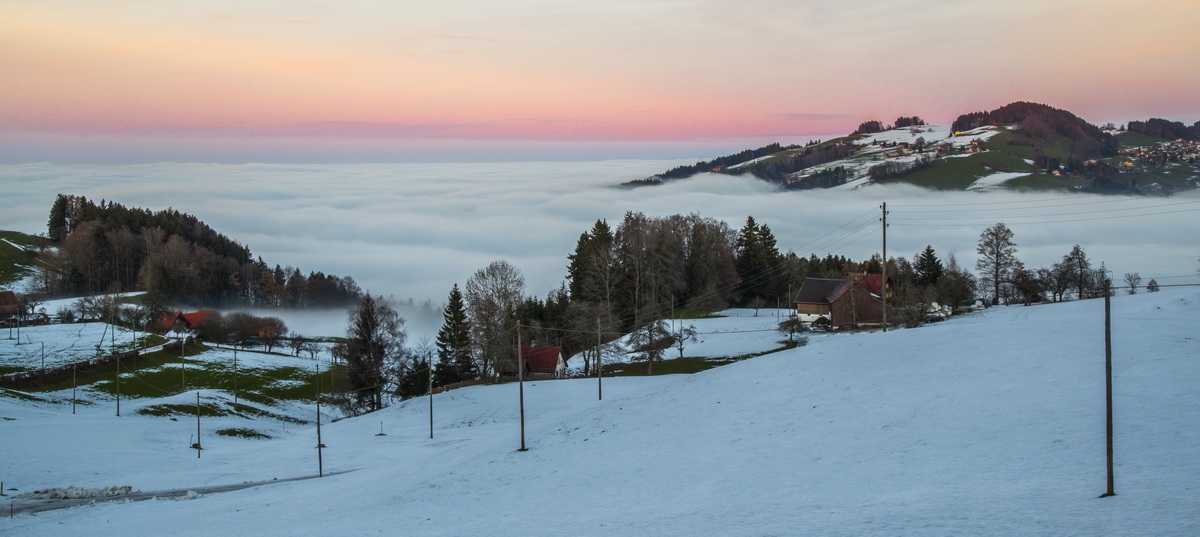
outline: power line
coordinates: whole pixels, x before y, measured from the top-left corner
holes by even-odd
[[[1012,225],[1024,225],[1081,222],[1131,218],[1200,211],[1200,208],[1173,211],[1162,211],[1151,214],[1118,215],[1110,216],[1101,216],[1090,218],[1066,219],[1061,220],[1015,221]],[[923,223],[905,222],[902,218],[899,226],[910,227],[962,227],[970,224],[964,222],[956,223]],[[978,217],[969,220],[984,222],[996,220],[996,218]],[[1044,216],[1057,216],[1055,215],[1031,215],[1024,217],[1019,216],[1014,218],[1038,218]],[[1072,214],[1084,214],[1082,213],[1068,213]]]

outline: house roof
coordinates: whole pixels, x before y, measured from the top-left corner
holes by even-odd
[[[823,304],[829,304],[829,298],[844,280],[840,279],[814,278],[809,277],[805,279],[793,302],[800,303]]]
[[[173,312],[163,312],[158,315],[158,324],[164,329],[169,328],[177,322],[181,322],[187,328],[195,328],[204,324],[207,316],[203,311],[189,313]]]
[[[870,274],[860,279],[849,279],[842,281],[838,287],[829,295],[829,301],[832,302],[838,299],[850,289],[852,285],[856,285],[860,288],[868,292],[872,299],[878,301],[882,301],[881,297],[883,296],[881,283],[882,281],[882,275],[878,274]],[[891,278],[889,275],[888,279],[890,282]]]
[[[883,292],[883,275],[879,274],[867,274],[861,282],[862,287],[877,296],[882,296]],[[888,275],[888,281],[890,282],[892,278]]]
[[[521,358],[525,364],[527,370],[536,373],[555,373],[561,354],[561,347],[557,346],[531,346],[521,345]],[[517,357],[514,350],[513,363],[515,365],[517,361]]]
[[[180,316],[189,327],[197,327],[204,324],[207,316],[202,310],[197,312],[189,313],[181,313]]]

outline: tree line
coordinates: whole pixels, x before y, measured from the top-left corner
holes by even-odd
[[[171,209],[154,212],[102,200],[97,204],[82,196],[59,194],[51,208],[48,226],[49,236],[59,248],[39,253],[39,284],[46,297],[144,290],[150,303],[186,302],[206,306],[302,307],[332,307],[352,303],[362,294],[354,280],[313,271],[307,275],[292,267],[269,267],[261,258],[253,259],[248,248],[217,232],[196,217]]]
[[[977,249],[979,256],[976,267],[980,272],[981,291],[987,293],[991,304],[1014,303],[1029,304],[1048,301],[1060,302],[1073,297],[1079,299],[1097,298],[1111,292],[1113,280],[1102,267],[1094,267],[1081,245],[1076,245],[1058,262],[1047,267],[1029,268],[1016,256],[1017,248],[1013,231],[1001,222],[988,228],[981,234]],[[1139,273],[1128,273],[1123,276],[1129,294],[1138,293],[1142,280]],[[1149,292],[1157,291],[1160,285],[1152,278],[1145,287]]]
[[[601,219],[579,237],[574,251],[567,256],[565,283],[543,298],[527,295],[520,269],[500,259],[476,271],[462,286],[452,285],[435,343],[406,349],[403,322],[381,297],[364,297],[353,314],[345,342],[335,350],[351,371],[342,401],[352,413],[380,408],[387,396],[409,397],[424,394],[434,387],[496,379],[503,371],[511,371],[518,324],[523,327],[522,343],[561,346],[563,358],[578,356],[576,366],[589,376],[602,364],[631,354],[650,368],[674,345],[682,355],[684,345],[696,337],[686,326],[673,327],[663,321],[679,310],[710,311],[731,307],[792,307],[795,294],[806,278],[845,278],[854,273],[879,274],[885,270],[891,282],[894,323],[912,325],[922,323],[935,304],[952,309],[981,295],[990,303],[1030,303],[1102,296],[1112,284],[1077,245],[1049,268],[1028,268],[1019,260],[1012,231],[1000,222],[981,233],[975,274],[950,255],[943,261],[931,245],[907,258],[874,256],[861,263],[835,255],[801,257],[792,252],[781,253],[771,228],[750,216],[738,231],[721,221],[693,214],[653,217],[630,211],[614,226]],[[1132,293],[1142,283],[1137,273],[1125,275]],[[633,349],[616,346],[615,341],[626,335]],[[1157,290],[1158,284],[1151,280],[1146,289]]]
[[[653,217],[630,211],[614,226],[601,219],[579,237],[574,251],[567,256],[565,282],[544,297],[528,296],[520,269],[500,259],[476,271],[461,287],[457,283],[450,289],[435,343],[405,349],[403,322],[381,297],[364,297],[352,314],[345,344],[335,351],[351,371],[342,401],[351,412],[370,411],[383,404],[382,393],[405,397],[423,394],[432,386],[443,386],[480,379],[495,379],[504,371],[511,371],[517,324],[524,327],[523,343],[560,346],[564,357],[580,354],[586,375],[619,352],[613,342],[626,333],[634,333],[635,352],[652,367],[670,345],[682,346],[688,337],[684,326],[671,333],[663,321],[674,310],[712,311],[732,306],[791,308],[792,297],[806,277],[842,278],[849,272],[880,272],[882,265],[877,257],[861,263],[836,255],[801,257],[793,252],[781,253],[771,227],[750,217],[738,231],[718,220],[693,214]],[[902,260],[898,267],[912,267]]]
[[[1138,133],[1152,137],[1172,140],[1176,139],[1191,140],[1200,139],[1200,120],[1189,127],[1181,122],[1157,118],[1152,118],[1145,121],[1130,121],[1127,126],[1127,131]]]
[[[877,133],[882,132],[896,128],[904,128],[927,125],[925,121],[920,116],[902,116],[897,118],[893,125],[886,125],[878,120],[870,120],[862,122],[851,134],[851,136]]]

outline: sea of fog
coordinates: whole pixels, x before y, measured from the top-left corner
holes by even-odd
[[[1029,268],[1048,266],[1080,244],[1097,266],[1104,261],[1120,281],[1125,272],[1137,272],[1164,285],[1196,282],[1200,244],[1193,230],[1200,228],[1200,195],[1190,193],[1169,198],[1140,198],[1062,193],[938,192],[902,185],[873,185],[855,189],[782,192],[756,178],[704,175],[658,187],[634,189],[615,188],[624,181],[643,178],[692,160],[610,160],[593,162],[361,164],[248,164],[166,163],[127,165],[76,165],[40,164],[0,165],[0,228],[44,234],[50,206],[59,192],[156,210],[170,207],[195,216],[249,248],[268,263],[352,277],[367,291],[414,303],[409,315],[417,316],[426,300],[438,311],[453,283],[463,284],[473,272],[501,258],[522,270],[529,294],[543,296],[563,282],[568,257],[579,238],[598,219],[607,219],[614,227],[629,210],[657,217],[686,212],[723,220],[737,230],[750,214],[773,230],[781,250],[806,255],[836,254],[862,260],[882,250],[881,204],[888,203],[887,255],[909,257],[930,244],[944,261],[952,253],[963,266],[974,267],[979,234],[999,221],[1013,229],[1019,257]],[[308,321],[303,332],[313,334],[328,321]],[[342,331],[343,316],[330,331]]]

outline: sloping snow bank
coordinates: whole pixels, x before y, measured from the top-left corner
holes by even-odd
[[[378,413],[323,426],[324,470],[369,470],[220,494],[188,502],[142,502],[100,505],[0,520],[0,531],[23,535],[358,535],[384,533],[448,535],[1193,535],[1200,534],[1200,460],[1194,453],[1200,442],[1200,340],[1195,333],[1200,291],[1174,290],[1113,298],[1117,497],[1096,499],[1105,488],[1103,302],[1096,300],[1028,307],[1001,307],[917,329],[812,337],[808,345],[688,376],[606,379],[600,401],[594,379],[525,383],[526,447],[521,453],[516,385],[478,386],[434,397],[435,438],[429,438],[428,400],[411,400]],[[182,487],[309,474],[317,466],[313,427],[289,428],[289,434],[270,441],[205,438],[203,460],[182,445],[188,425],[149,418],[49,415],[38,407],[2,400],[0,428],[0,474],[35,483],[50,465],[70,465],[75,482],[166,483]],[[59,457],[60,444],[87,442],[89,449],[75,460]]]

